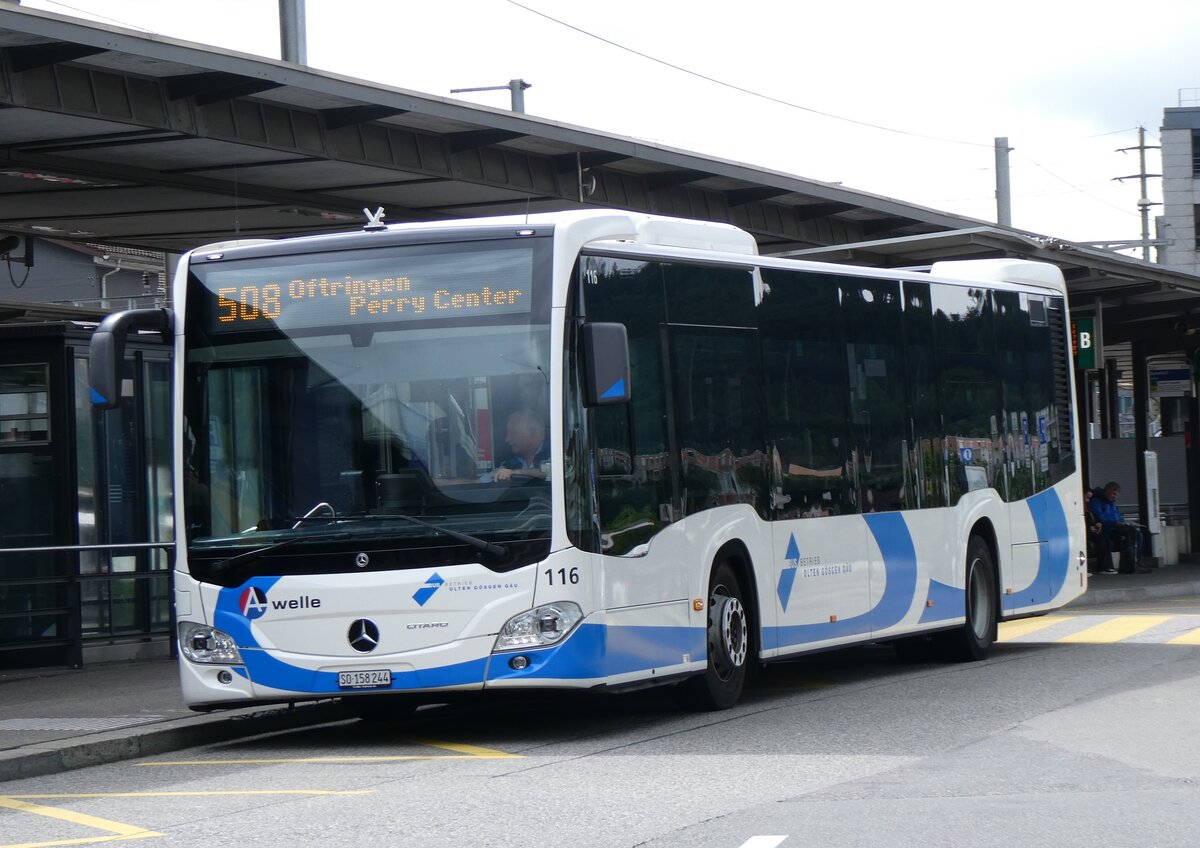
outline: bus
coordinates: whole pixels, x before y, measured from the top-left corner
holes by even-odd
[[[753,235],[731,226],[606,209],[366,228],[359,232],[202,246],[181,258],[169,308],[115,313],[96,330],[90,360],[94,404],[118,402],[125,339],[130,332],[162,332],[174,342],[175,607],[183,697],[195,710],[338,697],[367,716],[468,691],[622,689],[668,683],[695,708],[729,709],[764,662],[861,643],[892,643],[902,655],[977,661],[987,656],[1002,620],[1047,613],[1084,593],[1087,579],[1065,284],[1054,265],[1008,259],[938,262],[926,270],[871,269],[759,255]]]

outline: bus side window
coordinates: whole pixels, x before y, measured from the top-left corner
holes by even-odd
[[[601,551],[609,556],[635,553],[674,518],[671,473],[666,434],[666,408],[662,361],[661,326],[666,322],[661,265],[655,262],[604,257],[587,257],[584,288],[587,321],[618,322],[627,326],[633,399],[630,403],[596,408],[593,412],[597,493],[601,527]]]
[[[763,280],[770,291],[757,310],[763,359],[772,500],[776,518],[800,518],[845,514],[856,511],[851,475],[847,431],[846,351],[842,335],[838,277],[763,268]]]
[[[965,492],[991,487],[1002,488],[1000,445],[1000,387],[994,338],[993,299],[987,290],[947,284],[933,284],[930,288],[934,310],[934,336],[938,362],[938,386],[946,435],[949,491],[948,505],[955,505]]]
[[[907,495],[904,508],[931,508],[946,506],[946,478],[944,438],[937,388],[935,355],[933,345],[933,319],[930,300],[930,287],[928,283],[908,281],[903,283],[906,368],[908,377],[908,420],[904,432],[908,445],[909,458]]]
[[[749,504],[765,518],[767,502],[759,357],[753,331],[718,328],[671,328],[672,385],[675,404],[677,438],[685,499],[684,514],[688,515],[721,505],[736,503]]]
[[[902,311],[898,282],[864,278],[847,281],[842,286],[842,306],[846,330],[847,371],[851,414],[852,452],[860,512],[878,512],[898,510],[907,505],[904,411],[906,406],[906,377],[902,343]]]

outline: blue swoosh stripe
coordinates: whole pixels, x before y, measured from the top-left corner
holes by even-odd
[[[871,630],[881,630],[899,624],[911,609],[917,586],[917,561],[914,543],[902,515],[898,513],[880,513],[863,516],[877,541],[885,563],[886,583],[884,594],[871,614]]]
[[[886,582],[884,593],[874,607],[866,613],[837,621],[797,625],[788,625],[766,628],[764,638],[765,644],[784,647],[864,634],[894,626],[902,620],[911,607],[917,584],[917,564],[915,548],[910,533],[902,515],[898,513],[876,513],[863,516],[882,554],[885,566]]]
[[[921,624],[963,617],[965,612],[965,590],[930,579],[926,606],[920,619]],[[932,601],[932,606],[927,602]]]
[[[1033,581],[1027,594],[1033,596],[1035,604],[1048,603],[1057,596],[1065,584],[1071,568],[1070,535],[1066,515],[1060,498],[1053,488],[1026,499],[1035,527],[1038,541],[1044,543],[1039,556],[1038,572]],[[1014,609],[1018,599],[1016,595],[1009,595],[1004,598],[1006,611]]]

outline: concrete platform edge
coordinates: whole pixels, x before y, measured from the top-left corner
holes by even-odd
[[[348,718],[349,714],[339,701],[329,700],[287,707],[257,708],[176,719],[157,725],[148,725],[20,747],[0,752],[0,782],[43,776],[86,767],[159,754],[182,749],[305,727]]]
[[[1148,600],[1157,600],[1181,597],[1200,597],[1200,579],[1181,582],[1165,583],[1155,585],[1097,586],[1097,581],[1102,579],[1106,581],[1136,579],[1136,577],[1121,575],[1106,575],[1102,578],[1093,576],[1087,593],[1067,605],[1065,609],[1106,604],[1135,603]]]

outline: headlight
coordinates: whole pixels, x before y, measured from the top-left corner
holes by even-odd
[[[580,607],[572,602],[561,602],[541,606],[516,616],[508,621],[501,630],[495,645],[496,651],[543,647],[557,643],[566,637],[583,616]]]
[[[184,656],[192,662],[210,664],[227,664],[234,665],[242,663],[239,650],[232,636],[212,627],[188,622],[179,622],[179,639],[180,649]]]

